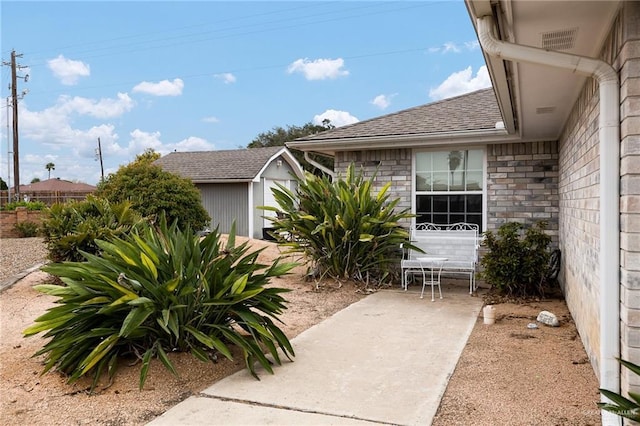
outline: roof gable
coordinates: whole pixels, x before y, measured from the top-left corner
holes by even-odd
[[[386,137],[412,135],[431,134],[445,132],[463,132],[479,130],[491,130],[496,128],[496,124],[503,120],[492,88],[488,88],[459,96],[408,109],[319,133],[311,136],[296,139],[296,141],[322,141],[341,139],[347,142],[349,138]]]
[[[172,152],[154,162],[165,170],[190,179],[195,182],[228,181],[251,181],[261,172],[270,160],[281,152],[287,156],[293,158],[285,147],[275,146],[276,147],[255,148],[231,150],[184,152]]]

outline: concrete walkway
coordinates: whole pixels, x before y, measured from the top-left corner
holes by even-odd
[[[427,425],[431,423],[450,377],[477,319],[482,306],[482,298],[469,296],[468,287],[459,285],[443,285],[443,299],[430,302],[430,295],[421,300],[417,291],[385,290],[366,297],[292,339],[296,355],[295,360],[274,368],[274,376],[259,370],[260,381],[255,380],[247,371],[241,371],[216,383],[199,394],[180,403],[149,424],[154,426],[165,425],[367,425],[376,424],[411,425]]]

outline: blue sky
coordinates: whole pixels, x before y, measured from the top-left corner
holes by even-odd
[[[18,91],[29,90],[19,103],[20,184],[29,183],[33,178],[48,179],[47,162],[56,164],[51,177],[96,184],[100,178],[100,166],[95,153],[100,136],[106,176],[149,147],[163,154],[173,151],[224,150],[244,147],[259,134],[280,126],[320,123],[327,117],[337,127],[490,86],[488,74],[463,1],[333,2],[294,1],[286,2],[161,1],[63,2],[1,1],[1,60],[9,62],[12,49],[23,56],[17,62],[26,67],[18,75],[30,74],[28,81],[18,80]],[[10,67],[2,66],[2,143],[0,151],[0,176],[8,181],[8,151],[13,142],[7,138],[7,100],[11,78]]]

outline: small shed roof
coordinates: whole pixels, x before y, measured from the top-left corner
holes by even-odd
[[[46,180],[24,185],[20,185],[20,192],[24,193],[46,191],[71,192],[80,192],[84,193],[88,192],[92,192],[96,190],[95,186],[84,183],[78,183],[56,178],[52,178]]]
[[[165,170],[190,179],[194,182],[200,183],[209,182],[235,182],[252,181],[258,176],[271,160],[282,154],[294,169],[301,167],[287,148],[280,146],[275,147],[253,148],[230,150],[185,152],[173,152],[156,160],[155,164],[159,165]]]

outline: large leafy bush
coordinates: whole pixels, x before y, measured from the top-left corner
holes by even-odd
[[[70,383],[85,375],[94,374],[93,387],[105,369],[113,377],[120,357],[135,356],[141,357],[140,388],[144,385],[151,359],[156,356],[172,373],[177,374],[167,353],[175,351],[188,351],[202,361],[212,360],[218,352],[228,358],[232,357],[228,344],[234,344],[242,348],[247,367],[256,378],[254,363],[258,361],[267,371],[272,372],[270,362],[263,353],[264,347],[279,364],[278,346],[288,358],[295,354],[287,338],[274,322],[285,308],[284,289],[265,286],[271,278],[287,273],[294,265],[277,261],[268,267],[257,262],[259,251],[248,253],[247,243],[236,246],[233,231],[224,245],[217,230],[200,240],[191,230],[182,231],[175,224],[169,228],[163,220],[157,229],[146,224],[141,231],[108,241],[96,240],[103,257],[83,252],[85,262],[66,262],[47,266],[42,269],[59,277],[67,286],[37,285],[36,290],[58,297],[57,305],[40,317],[24,332],[27,337],[44,331],[50,340],[34,355],[45,355],[45,372],[53,368],[69,375]]]
[[[104,199],[89,195],[84,201],[72,201],[62,204],[54,204],[49,210],[42,223],[41,230],[49,252],[48,255],[49,259],[55,262],[68,261],[81,261],[85,258],[81,252],[96,254],[100,250],[95,240],[105,240],[125,234],[142,221],[141,216],[133,210],[130,202],[112,203]]]
[[[400,224],[400,220],[412,217],[408,210],[395,211],[399,198],[389,202],[387,192],[391,184],[387,183],[376,196],[371,193],[375,175],[366,180],[362,171],[356,173],[353,163],[347,169],[346,176],[333,182],[326,176],[320,177],[307,173],[305,181],[298,179],[298,190],[294,192],[280,185],[272,191],[280,208],[261,207],[276,212],[278,216],[272,219],[274,234],[281,244],[288,246],[292,252],[302,253],[312,263],[311,268],[318,277],[329,276],[338,280],[351,279],[365,283],[384,282],[399,263],[399,246],[408,241],[408,233]]]
[[[515,222],[510,222],[502,225],[495,235],[491,230],[484,233],[485,237],[484,245],[488,248],[481,261],[483,269],[480,276],[501,293],[516,296],[543,296],[544,292],[550,257],[549,246],[551,242],[551,237],[545,233],[546,222],[539,222],[525,229],[525,225]]]
[[[150,150],[136,157],[135,161],[125,166],[121,166],[116,173],[111,174],[103,181],[99,183],[96,194],[107,199],[113,203],[129,201],[135,210],[151,220],[157,220],[161,215],[165,215],[169,223],[177,221],[179,228],[189,227],[196,230],[200,230],[209,226],[211,219],[202,205],[200,192],[190,180],[163,170],[160,166],[152,164],[160,155]]]

